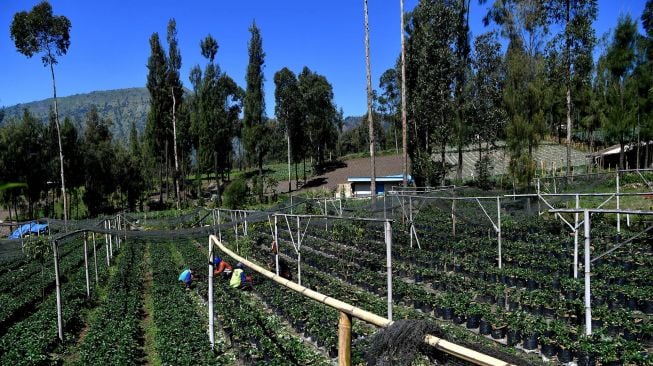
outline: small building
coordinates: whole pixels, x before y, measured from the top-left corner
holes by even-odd
[[[340,184],[336,193],[337,198],[343,196],[348,197],[369,197],[371,193],[371,177],[348,177],[346,184]],[[377,176],[376,179],[376,195],[384,195],[386,191],[390,191],[393,186],[399,186],[403,184],[403,174],[395,174],[397,175]],[[409,174],[408,179],[409,184],[412,184],[412,178]]]

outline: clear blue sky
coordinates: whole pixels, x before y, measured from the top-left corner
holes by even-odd
[[[175,17],[182,56],[182,82],[189,87],[188,71],[194,64],[206,64],[199,51],[199,40],[210,33],[218,40],[219,50],[216,59],[222,68],[244,88],[247,57],[248,29],[254,18],[261,29],[265,54],[265,88],[267,115],[274,116],[274,73],[285,66],[298,73],[305,65],[328,78],[333,85],[336,104],[344,109],[345,116],[364,114],[366,110],[363,0],[288,0],[194,1],[186,2],[166,0],[105,1],[51,0],[55,15],[66,15],[72,22],[71,43],[68,54],[60,58],[55,70],[59,97],[91,91],[145,86],[147,70],[146,65],[150,50],[148,41],[152,32],[158,32],[164,41],[168,19]],[[38,0],[3,0],[0,9],[0,107],[52,97],[49,69],[43,67],[39,57],[27,58],[17,52],[9,34],[11,20],[17,11],[30,10]],[[369,0],[372,76],[374,87],[378,89],[378,80],[383,71],[393,66],[400,50],[399,0]],[[614,27],[620,14],[630,14],[639,21],[646,0],[599,0],[599,14],[595,27],[599,36]],[[474,36],[486,31],[481,22],[485,10],[472,0],[471,27]],[[405,8],[409,12],[418,0],[405,0]]]

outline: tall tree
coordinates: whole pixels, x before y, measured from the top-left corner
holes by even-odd
[[[403,156],[402,160],[403,164],[403,186],[407,188],[408,182],[408,158],[407,135],[407,123],[406,90],[406,86],[405,79],[406,81],[405,47],[405,26],[404,22],[405,18],[404,7],[404,0],[400,0],[400,13],[401,19],[400,23],[401,33],[401,114],[402,136],[402,142]]]
[[[618,24],[614,32],[613,38],[604,57],[610,76],[608,92],[608,102],[609,108],[607,125],[605,127],[607,135],[618,142],[620,146],[619,169],[625,169],[625,157],[624,150],[626,143],[630,141],[636,120],[635,114],[636,104],[632,95],[627,95],[627,83],[635,65],[635,43],[638,35],[636,22],[628,16],[619,18]]]
[[[183,87],[180,80],[179,71],[181,67],[181,54],[178,46],[176,26],[176,22],[174,18],[169,20],[167,28],[167,41],[169,46],[168,59],[168,68],[167,83],[169,87],[172,101],[172,126],[173,148],[175,164],[174,180],[175,184],[177,209],[180,210],[180,176],[177,140],[177,113],[182,104],[183,91]]]
[[[259,176],[259,182],[262,178],[263,172],[262,165],[266,153],[265,134],[265,111],[263,83],[264,83],[263,69],[265,54],[263,51],[261,32],[254,21],[249,29],[251,36],[249,43],[249,59],[246,76],[246,89],[244,101],[244,116],[243,125],[244,129],[243,134],[245,148],[250,157],[257,163]],[[259,196],[262,200],[262,190]]]
[[[378,99],[379,108],[383,118],[390,121],[394,135],[396,153],[398,154],[398,143],[397,130],[401,129],[401,108],[400,81],[398,73],[396,69],[391,68],[385,71],[381,76],[379,82],[379,86],[382,92]]]
[[[303,151],[302,147],[306,145],[303,142],[303,130],[302,126],[303,114],[302,96],[298,84],[297,78],[292,71],[285,67],[274,74],[275,90],[275,112],[278,122],[285,127],[288,155],[288,192],[291,192],[291,161],[297,162],[301,159]]]
[[[164,164],[167,164],[167,160],[171,130],[168,123],[172,106],[170,95],[170,90],[167,86],[168,69],[169,65],[166,55],[160,41],[158,33],[153,33],[149,40],[151,51],[147,65],[148,70],[147,81],[147,86],[150,96],[150,108],[145,129],[145,139],[148,152],[155,159],[158,164],[159,172],[159,202],[163,204],[163,174]]]
[[[310,154],[316,171],[318,172],[323,168],[323,164],[328,150],[335,148],[337,141],[337,110],[333,100],[333,89],[326,77],[312,71],[308,67],[304,67],[298,78],[298,85],[302,95],[304,116],[305,134],[313,147],[305,152]]]
[[[30,58],[35,54],[43,53],[42,58],[43,65],[50,67],[53,89],[54,110],[59,143],[60,174],[64,211],[64,222],[67,222],[67,212],[66,189],[64,175],[64,158],[61,139],[61,134],[58,116],[58,111],[54,65],[58,62],[56,57],[65,55],[70,45],[70,32],[71,22],[64,16],[55,16],[49,3],[45,1],[34,6],[30,12],[22,11],[15,14],[10,29],[11,37],[18,51]]]
[[[411,170],[417,185],[435,185],[443,183],[447,168],[445,157],[445,148],[450,141],[453,112],[453,76],[455,72],[455,56],[453,52],[457,17],[452,1],[444,0],[421,0],[414,9],[409,20],[407,29],[406,66],[406,83],[408,118],[411,125],[409,132],[410,143],[408,148],[411,162]],[[437,165],[432,158],[432,154],[440,152],[440,161]]]
[[[83,141],[85,178],[85,187],[83,199],[88,209],[89,214],[92,218],[105,211],[108,206],[108,197],[110,193],[114,191],[116,183],[114,176],[114,164],[116,155],[112,143],[112,135],[110,131],[112,123],[110,119],[102,119],[99,115],[96,107],[92,106],[87,115]]]
[[[572,122],[572,83],[590,85],[590,74],[592,67],[592,54],[594,45],[596,41],[592,22],[597,18],[598,8],[596,0],[556,0],[548,2],[549,16],[552,22],[562,26],[562,32],[552,40],[562,52],[564,61],[564,77],[566,106],[567,136],[567,150],[566,155],[567,175],[571,177],[571,140],[573,127]]]
[[[467,109],[469,109],[469,87],[468,76],[470,72],[469,59],[470,52],[469,31],[469,22],[470,0],[458,0],[456,5],[458,14],[455,45],[456,55],[455,87],[454,92],[456,114],[454,128],[458,158],[456,179],[462,182],[463,164],[463,147],[468,143],[470,134],[466,119]]]
[[[372,205],[376,205],[376,181],[375,158],[375,145],[373,115],[373,95],[371,77],[370,55],[369,36],[368,5],[368,1],[364,0],[364,12],[365,42],[366,64],[367,86],[367,114],[369,134],[370,165],[371,173],[371,184],[370,188]]]

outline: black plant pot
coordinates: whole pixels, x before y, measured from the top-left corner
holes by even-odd
[[[493,339],[502,339],[505,337],[506,333],[506,326],[500,326],[502,327],[493,328],[495,327],[492,328],[491,335]]]
[[[464,323],[466,319],[463,315],[455,314],[454,315],[453,319],[452,319],[455,324],[460,324]]]
[[[504,297],[502,296],[500,297],[498,297],[496,302],[497,306],[501,307],[501,308],[505,307],[505,303],[506,301]]]
[[[487,321],[483,319],[481,319],[479,323],[479,333],[483,335],[487,335],[491,334],[492,330],[492,328],[491,324]]]
[[[539,286],[539,284],[534,280],[529,278],[527,281],[527,286],[528,290],[534,290],[538,288]]]
[[[635,298],[629,297],[626,300],[626,305],[628,309],[632,311],[637,310],[638,310],[638,306],[637,301]]]
[[[590,353],[580,353],[578,356],[578,363],[577,361],[578,366],[595,366],[596,364],[596,358],[594,354]]]
[[[420,274],[415,274],[414,279],[415,283],[422,283],[423,281],[423,276]]]
[[[559,347],[557,350],[557,357],[559,362],[562,363],[568,363],[572,361],[573,357],[573,353],[570,349],[566,348]]]
[[[454,317],[453,310],[452,308],[443,308],[442,311],[442,318],[447,321],[451,321],[453,318]]]
[[[521,341],[521,333],[519,330],[509,329],[506,333],[507,339],[507,343],[509,346],[513,346],[517,344]]]
[[[470,315],[467,319],[466,327],[469,329],[474,329],[479,327],[480,323],[480,315]]]
[[[541,346],[541,350],[542,354],[548,358],[550,358],[554,355],[556,354],[555,346],[552,344],[542,344]]]
[[[538,335],[536,334],[531,334],[533,335],[526,336],[523,340],[523,348],[527,350],[532,350],[537,349],[538,345]]]
[[[597,319],[593,318],[592,317],[591,322],[592,329],[602,328],[604,323],[602,319]]]
[[[651,314],[653,314],[653,300],[648,299],[646,300],[641,300],[639,305],[639,309],[643,312],[650,315]]]
[[[560,284],[561,286],[560,279],[558,278],[554,278],[552,281],[551,285],[554,290],[560,290]]]

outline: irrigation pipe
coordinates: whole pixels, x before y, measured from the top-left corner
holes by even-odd
[[[260,266],[236,254],[221,243],[215,235],[212,235],[208,238],[212,245],[215,245],[226,254],[253,270],[267,278],[276,282],[283,286],[299,293],[351,316],[362,320],[378,327],[385,328],[394,323],[388,319],[333,298],[307,288],[275,274]],[[441,351],[456,357],[460,358],[478,365],[489,366],[510,366],[510,364],[500,360],[459,345],[453,343],[432,335],[427,335],[424,340],[425,342]]]

